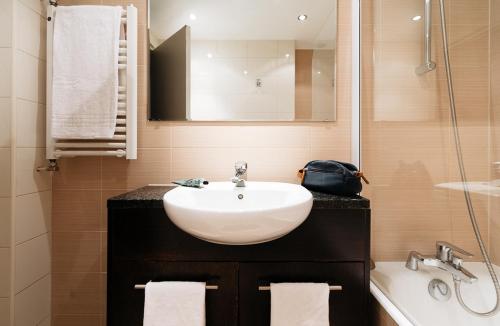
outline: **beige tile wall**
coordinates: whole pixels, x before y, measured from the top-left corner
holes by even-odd
[[[48,172],[39,173],[35,171],[36,167],[45,165],[45,87],[46,25],[45,2],[38,0],[17,0],[13,2],[15,9],[15,16],[14,84],[15,96],[13,106],[15,113],[15,167],[14,171],[15,181],[15,192],[13,216],[14,222],[14,251],[15,259],[13,283],[15,296],[14,301],[14,325],[37,325],[50,320],[51,287],[50,283],[51,249],[51,239],[50,230],[52,193],[51,176]]]
[[[500,0],[491,0],[491,20],[492,27],[490,39],[491,41],[491,56],[490,60],[491,68],[491,95],[492,115],[493,119],[492,126],[493,126],[491,134],[492,138],[492,156],[494,161],[500,161]],[[490,208],[490,249],[493,261],[500,266],[500,198],[493,198]],[[496,170],[493,174],[493,179],[500,179],[500,170]]]
[[[245,160],[249,162],[249,179],[254,180],[271,180],[295,182],[296,170],[312,159],[327,159],[350,160],[350,16],[350,0],[339,1],[340,21],[338,40],[339,55],[338,62],[337,121],[328,123],[186,123],[150,122],[146,120],[146,62],[146,0],[123,1],[119,0],[63,0],[62,4],[121,4],[133,3],[139,8],[139,102],[139,138],[138,161],[109,158],[74,158],[60,161],[60,170],[55,176],[53,182],[52,314],[54,326],[83,325],[87,326],[104,325],[105,311],[106,259],[106,201],[109,197],[149,183],[167,183],[174,179],[199,176],[212,180],[229,180],[235,160]]]
[[[48,234],[50,225],[51,205],[51,175],[35,173],[35,167],[44,164],[45,122],[44,93],[45,77],[45,20],[42,10],[44,6],[43,1],[0,0],[0,193],[0,325],[37,325],[50,319],[50,238]]]
[[[448,240],[474,253],[479,253],[466,212],[463,196],[460,192],[443,190],[435,187],[439,183],[459,181],[449,114],[437,1],[434,2],[433,27],[433,59],[438,65],[437,70],[418,77],[413,71],[423,60],[422,20],[413,22],[412,17],[423,14],[423,1],[376,0],[364,2],[362,22],[362,44],[363,166],[372,183],[364,194],[372,199],[372,255],[375,260],[403,260],[410,250],[419,250],[425,253],[433,253],[435,240]],[[466,167],[470,180],[490,180],[489,132],[489,49],[488,0],[458,0],[447,2],[447,16],[457,107]],[[488,232],[488,197],[476,195],[473,199],[480,226],[486,240]]]
[[[11,232],[12,218],[12,193],[13,191],[11,183],[12,175],[11,166],[12,139],[11,135],[12,115],[12,89],[11,85],[12,75],[12,51],[13,0],[0,0],[0,326],[6,326],[10,325],[11,317],[11,308],[13,308],[12,287],[12,266],[11,262],[12,254],[12,236]]]

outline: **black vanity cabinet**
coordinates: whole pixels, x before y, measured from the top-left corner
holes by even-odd
[[[143,326],[144,289],[134,289],[134,284],[146,284],[149,280],[156,281],[166,280],[175,281],[203,281],[210,285],[218,285],[218,290],[206,290],[206,315],[207,325],[237,325],[237,291],[238,287],[237,276],[237,265],[229,262],[222,262],[215,264],[211,262],[174,262],[150,259],[142,261],[123,260],[117,261],[113,268],[117,271],[112,276],[108,273],[108,295],[108,325],[132,325]]]
[[[107,324],[111,326],[142,326],[144,299],[144,290],[133,288],[151,281],[203,281],[218,288],[206,291],[206,314],[207,326],[266,326],[270,324],[270,291],[258,288],[277,282],[323,282],[342,286],[342,291],[330,291],[330,324],[337,326],[357,326],[368,325],[370,218],[369,201],[361,197],[339,197],[314,193],[314,203],[310,216],[301,226],[282,238],[262,244],[243,246],[217,245],[197,239],[177,228],[166,215],[163,208],[162,196],[172,187],[145,187],[108,200],[108,245]]]

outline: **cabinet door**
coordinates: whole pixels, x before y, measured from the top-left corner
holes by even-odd
[[[144,290],[134,290],[134,284],[145,284],[149,281],[203,281],[210,285],[218,285],[218,290],[206,290],[206,326],[232,326],[237,325],[237,267],[234,263],[183,262],[147,261],[114,261],[108,274],[108,321],[107,326],[143,326]]]
[[[339,285],[343,287],[342,291],[331,291],[329,300],[330,310],[330,325],[341,326],[358,326],[367,325],[367,307],[368,291],[364,285],[364,263],[316,263],[289,262],[285,263],[246,263],[240,264],[239,279],[239,326],[268,326],[270,322],[270,291],[258,291],[259,286],[282,282],[324,282],[333,285]]]

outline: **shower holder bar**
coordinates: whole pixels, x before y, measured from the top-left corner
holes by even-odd
[[[436,68],[436,64],[434,62],[430,61],[428,62],[426,62],[416,68],[415,71],[417,75],[422,75],[435,69]]]
[[[422,75],[435,69],[437,65],[432,61],[431,56],[431,34],[432,12],[432,0],[425,0],[424,9],[424,63],[416,68],[415,71],[417,75]]]

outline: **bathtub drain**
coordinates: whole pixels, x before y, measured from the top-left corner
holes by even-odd
[[[451,288],[443,281],[439,279],[434,279],[429,282],[428,289],[429,293],[435,300],[440,301],[446,301],[450,299],[451,295]]]

